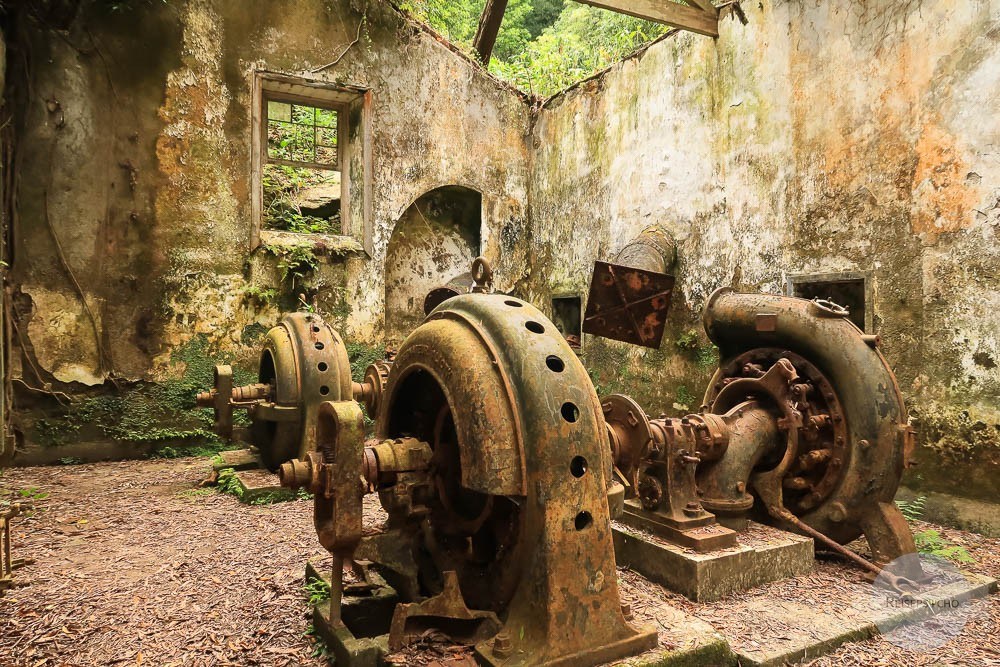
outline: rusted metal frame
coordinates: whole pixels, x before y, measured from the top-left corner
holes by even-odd
[[[473,41],[473,47],[479,55],[481,61],[484,65],[488,65],[494,49],[508,3],[508,0],[487,0],[479,22],[478,29]]]
[[[709,12],[668,0],[577,0],[578,2],[605,9],[668,25],[711,37],[718,37],[718,15],[714,12]]]

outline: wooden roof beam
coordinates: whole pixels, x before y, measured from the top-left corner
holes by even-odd
[[[473,47],[478,53],[483,64],[488,66],[498,35],[509,0],[487,0],[473,43]]]
[[[711,37],[718,37],[718,13],[713,6],[711,12],[669,0],[576,0],[585,4],[661,23]],[[690,4],[699,5],[711,5],[707,0],[691,0]]]

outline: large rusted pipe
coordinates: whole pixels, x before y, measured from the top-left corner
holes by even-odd
[[[697,473],[697,483],[703,506],[708,510],[720,516],[738,516],[750,511],[755,499],[748,492],[750,475],[765,457],[775,452],[780,446],[782,440],[775,416],[754,401],[749,401],[735,407],[722,418],[727,423],[729,443],[724,455],[719,460],[699,466]]]
[[[614,264],[673,276],[673,269],[676,259],[676,243],[670,232],[660,225],[656,224],[645,228],[642,232],[619,251],[610,262]]]

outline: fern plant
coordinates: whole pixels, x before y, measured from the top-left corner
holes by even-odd
[[[917,521],[921,519],[925,512],[926,496],[920,495],[909,501],[903,500],[897,500],[896,504],[905,518],[910,522]]]

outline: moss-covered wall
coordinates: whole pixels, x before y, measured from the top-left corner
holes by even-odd
[[[582,354],[600,390],[632,393],[654,413],[696,409],[716,358],[699,325],[703,303],[716,287],[782,292],[788,275],[857,271],[868,276],[873,320],[912,409],[922,440],[910,485],[994,498],[1000,438],[1000,243],[1000,117],[994,111],[1000,92],[1000,3],[934,0],[743,3],[749,26],[724,17],[718,41],[682,32],[537,107],[379,0],[167,0],[109,15],[86,2],[66,33],[24,21],[10,50],[7,95],[17,102],[18,191],[12,290],[14,383],[22,445],[105,439],[136,447],[150,434],[164,436],[150,447],[202,437],[206,417],[176,402],[216,359],[231,359],[246,373],[254,367],[254,339],[306,292],[352,343],[360,360],[384,343],[387,252],[396,224],[423,194],[455,184],[481,193],[481,247],[496,269],[498,289],[517,292],[550,310],[553,295],[586,294],[593,260],[610,256],[651,222],[666,225],[679,241],[678,281],[664,345],[655,352],[586,337]],[[303,75],[371,89],[371,254],[350,243],[272,242],[251,250],[251,82],[255,69]]]
[[[630,390],[653,412],[676,412],[697,404],[710,373],[711,351],[698,322],[707,296],[718,286],[782,293],[788,275],[859,271],[869,277],[875,327],[894,366],[921,433],[921,448],[908,483],[993,499],[999,491],[995,465],[1000,461],[1000,259],[1000,117],[994,112],[1000,89],[1000,2],[895,1],[743,2],[749,25],[725,18],[718,41],[681,32],[546,104],[536,124],[531,197],[535,233],[532,296],[543,303],[552,293],[586,290],[591,261],[610,256],[650,222],[671,228],[679,245],[678,281],[663,349],[649,352],[587,337],[584,356],[601,388]]]
[[[26,10],[12,20],[18,29],[6,95],[17,102],[18,197],[12,282],[14,289],[14,385],[18,406],[17,429],[24,449],[90,441],[125,443],[112,451],[203,437],[206,415],[189,409],[194,390],[206,386],[211,376],[191,371],[192,354],[207,366],[229,358],[246,374],[255,368],[254,337],[277,321],[282,310],[296,309],[301,292],[355,344],[378,346],[382,341],[386,247],[397,220],[423,194],[440,186],[461,185],[480,193],[482,201],[482,251],[493,260],[500,288],[510,288],[521,276],[525,262],[514,241],[526,227],[528,106],[522,97],[385,2],[348,0],[178,0],[111,3],[85,0],[65,33]],[[261,69],[370,90],[370,254],[357,243],[304,238],[268,239],[258,248],[251,248],[251,119],[253,74]],[[427,278],[450,279],[453,267],[427,264]],[[38,450],[35,455],[50,460],[60,452]]]

